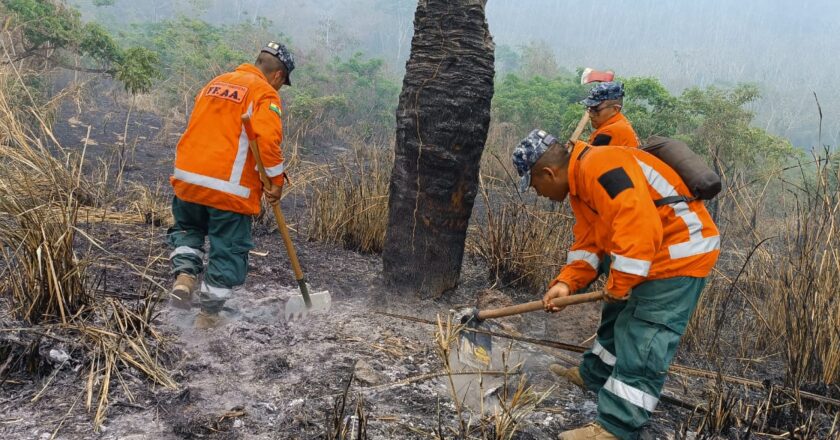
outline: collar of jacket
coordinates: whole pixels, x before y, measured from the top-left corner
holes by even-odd
[[[256,75],[261,79],[267,83],[268,83],[268,80],[261,70],[254,65],[249,63],[243,63],[236,68],[236,72],[241,72],[248,73]]]
[[[585,149],[591,148],[589,145],[582,141],[577,141],[572,150],[570,160],[568,166],[568,171],[569,193],[572,196],[577,196],[577,176],[581,156]]]
[[[607,120],[598,130],[600,130],[606,127],[626,120],[626,117],[621,112],[617,112],[617,113]]]

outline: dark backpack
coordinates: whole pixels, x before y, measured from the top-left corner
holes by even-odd
[[[651,136],[640,148],[644,151],[660,159],[674,170],[682,179],[696,199],[707,200],[713,199],[722,190],[722,183],[720,178],[705,162],[702,158],[691,150],[684,142],[677,140],[660,136]],[[656,201],[657,206],[689,200],[681,196],[676,197],[668,197]]]

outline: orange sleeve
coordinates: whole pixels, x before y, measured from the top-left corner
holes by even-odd
[[[549,288],[560,282],[562,282],[569,286],[572,292],[579,290],[594,281],[598,274],[597,269],[604,254],[598,248],[595,242],[595,236],[594,232],[589,224],[580,220],[580,216],[575,224],[573,230],[575,241],[568,252],[566,265],[562,268],[560,273],[554,281],[550,284]]]
[[[625,297],[632,288],[644,281],[648,274],[655,255],[661,244],[663,237],[663,230],[661,221],[648,189],[646,179],[641,169],[629,153],[612,150],[606,155],[610,160],[598,161],[597,167],[587,174],[595,208],[603,220],[609,225],[610,233],[612,265],[606,287],[609,295],[618,298]]]
[[[277,95],[266,94],[256,102],[252,118],[252,122],[262,160],[268,176],[273,184],[279,186],[286,182],[285,165],[281,145],[283,138],[283,130],[281,117],[282,107],[281,101]]]

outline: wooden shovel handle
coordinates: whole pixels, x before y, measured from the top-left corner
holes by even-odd
[[[482,311],[478,312],[477,316],[479,320],[491,319],[498,318],[531,312],[544,309],[543,302],[539,300],[530,302],[502,308]],[[597,301],[604,298],[604,293],[600,291],[582,294],[572,295],[565,297],[554,299],[551,304],[559,307]]]
[[[279,230],[280,232],[296,278],[307,306],[310,306],[310,301],[308,289],[294,246],[289,234],[285,218],[280,208],[279,201],[271,204]],[[261,180],[264,186],[271,187],[272,183],[267,175],[262,161],[249,115],[245,113],[242,117],[243,125],[246,131],[249,141],[249,147],[254,157]]]
[[[577,126],[570,139],[570,142],[574,143],[579,140],[580,137],[587,123],[589,122],[590,118],[589,112],[585,110]]]

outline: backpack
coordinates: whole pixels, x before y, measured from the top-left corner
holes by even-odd
[[[684,142],[677,140],[660,136],[652,136],[646,140],[640,149],[660,159],[674,170],[682,179],[691,192],[695,199],[710,200],[720,193],[722,186],[721,179],[705,162],[702,158],[691,150]],[[657,206],[693,200],[682,196],[673,196],[654,201]]]

